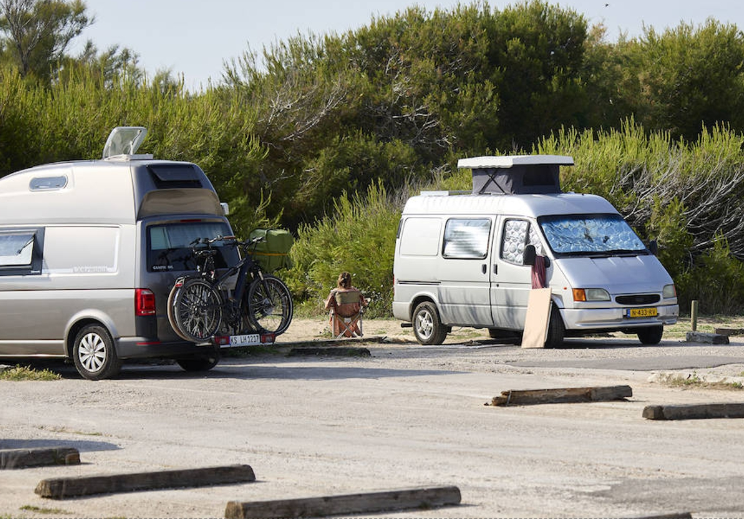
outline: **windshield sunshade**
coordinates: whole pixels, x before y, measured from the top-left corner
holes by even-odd
[[[641,252],[647,250],[640,239],[620,215],[561,215],[540,218],[539,222],[546,238],[551,248],[555,253],[563,254]]]

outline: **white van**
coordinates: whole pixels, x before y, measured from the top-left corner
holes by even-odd
[[[123,359],[161,357],[174,358],[186,370],[198,371],[212,368],[219,360],[219,351],[214,344],[199,345],[182,340],[174,331],[167,318],[166,302],[175,278],[196,269],[189,245],[194,239],[233,235],[224,207],[204,172],[193,163],[156,160],[150,155],[136,155],[136,150],[146,134],[144,127],[115,128],[105,146],[103,160],[65,162],[35,167],[0,178],[0,358],[43,357],[72,359],[81,375],[91,380],[115,376]],[[218,247],[217,268],[235,264],[239,259],[235,247]]]
[[[546,346],[558,346],[565,336],[620,331],[637,335],[643,344],[659,344],[665,325],[676,323],[679,311],[674,284],[669,274],[611,204],[599,196],[560,192],[559,166],[574,165],[571,156],[536,156],[482,157],[459,160],[458,167],[473,170],[473,193],[426,192],[408,199],[400,222],[395,246],[393,312],[395,317],[412,324],[417,340],[423,344],[441,344],[453,325],[488,329],[493,338],[522,333],[532,281],[534,258],[542,255],[546,285],[552,290],[552,308]]]

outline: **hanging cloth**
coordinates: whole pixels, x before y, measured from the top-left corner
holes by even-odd
[[[537,255],[535,259],[531,272],[532,286],[533,289],[542,288],[547,288],[546,277],[546,268],[545,257]]]

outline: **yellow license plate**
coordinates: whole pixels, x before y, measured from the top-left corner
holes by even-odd
[[[632,309],[626,309],[626,316],[631,318],[646,317],[655,317],[658,315],[657,308],[636,308]]]

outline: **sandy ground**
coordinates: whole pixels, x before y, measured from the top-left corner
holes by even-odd
[[[455,485],[463,492],[461,506],[374,515],[378,517],[638,517],[685,512],[697,517],[744,517],[744,495],[740,490],[744,449],[740,420],[648,421],[640,416],[646,404],[742,402],[740,391],[664,385],[651,380],[655,372],[738,375],[744,371],[744,342],[715,346],[670,340],[655,347],[641,347],[637,340],[617,338],[571,341],[557,350],[529,350],[488,341],[486,332],[456,329],[443,347],[422,347],[413,342],[412,332],[395,321],[366,321],[365,336],[374,340],[327,343],[324,321],[297,319],[279,342],[280,353],[263,352],[224,360],[209,373],[189,374],[170,364],[126,366],[118,379],[95,382],[81,380],[70,367],[58,368],[64,379],[51,382],[0,382],[0,449],[71,446],[81,450],[82,465],[0,471],[0,517],[173,517],[223,517],[227,501],[256,501],[342,494],[424,486]],[[256,483],[103,495],[58,501],[40,498],[33,489],[45,478],[229,465],[249,463],[257,475]],[[497,408],[483,405],[505,390],[631,384],[634,396],[624,401]],[[369,348],[370,357],[286,356],[299,341],[324,347],[351,346]]]

